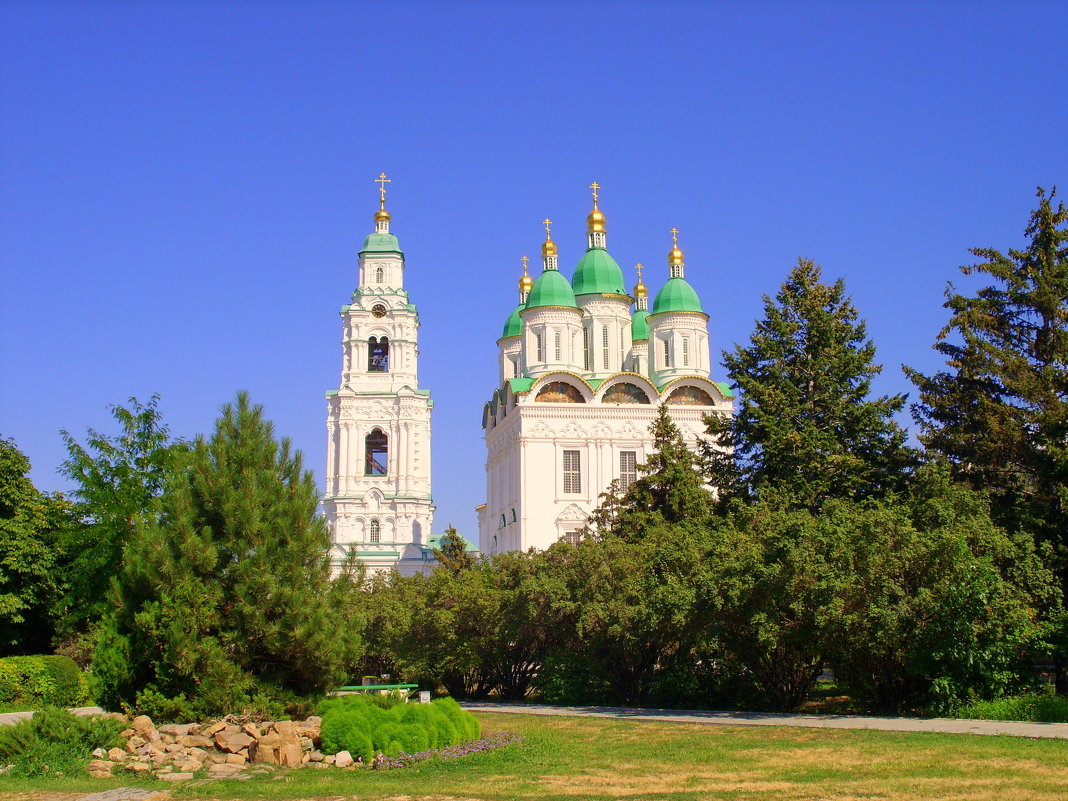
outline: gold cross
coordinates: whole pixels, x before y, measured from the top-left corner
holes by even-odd
[[[548,218],[543,219],[543,225],[545,226],[547,237],[547,239],[551,237],[551,227],[552,221]]]
[[[386,191],[385,184],[391,182],[391,179],[386,178],[386,173],[382,172],[379,177],[375,179],[375,182],[379,184],[380,190],[380,203],[384,209]]]
[[[523,270],[525,276],[527,273],[529,257],[525,255],[520,259],[523,263]]]
[[[679,230],[674,227],[670,231],[673,237],[673,247],[677,249],[678,240],[678,236]]]
[[[638,276],[638,282],[642,284],[642,274],[644,267],[641,263],[637,263],[635,268],[637,272]]]
[[[594,207],[596,208],[599,199],[598,190],[602,187],[595,181],[588,187],[592,190],[593,194]]]

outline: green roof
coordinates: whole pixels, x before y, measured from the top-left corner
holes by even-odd
[[[501,338],[506,338],[522,335],[523,322],[520,313],[525,306],[521,303],[512,311],[505,324]]]
[[[437,535],[433,535],[428,538],[426,548],[431,550],[439,548],[441,540],[444,536],[444,534],[439,534]],[[466,537],[458,532],[457,532],[466,545],[466,550],[469,552],[477,552],[479,548]]]
[[[699,298],[695,290],[683,277],[671,277],[661,288],[657,294],[654,302],[652,314],[683,311],[688,312],[703,312]]]
[[[514,377],[507,379],[507,382],[511,387],[513,394],[523,392],[529,391],[533,384],[535,379],[527,377]]]
[[[587,250],[576,267],[572,282],[575,295],[612,293],[613,294],[627,295],[622,272],[618,264],[604,248],[592,248]]]
[[[648,326],[647,319],[650,313],[644,309],[635,311],[632,316],[632,341],[648,340]]]
[[[569,282],[558,270],[544,270],[535,281],[528,298],[526,309],[545,306],[564,306],[577,308],[575,295]]]
[[[376,232],[368,235],[365,239],[362,247],[359,253],[372,252],[389,252],[402,253],[396,235],[389,233],[380,233]]]
[[[725,398],[733,398],[734,396],[731,386],[729,382],[714,382],[720,390]]]

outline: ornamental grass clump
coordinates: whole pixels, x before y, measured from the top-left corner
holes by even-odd
[[[370,698],[354,695],[325,701],[320,708],[323,717],[320,734],[324,751],[334,753],[344,750],[367,764],[378,754],[394,757],[402,753],[411,754],[452,746],[480,737],[480,728],[476,719],[450,698],[436,700],[430,704],[397,704],[385,709]]]
[[[93,749],[119,746],[122,740],[118,733],[125,727],[124,723],[108,717],[79,717],[63,709],[46,707],[30,718],[9,726],[0,726],[0,765],[12,765],[10,775],[27,777],[69,775],[82,772]]]

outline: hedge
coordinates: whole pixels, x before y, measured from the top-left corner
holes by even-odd
[[[52,655],[0,657],[0,704],[29,706],[35,708],[46,706],[72,707],[82,705],[88,701],[88,687],[84,676],[76,664],[69,657]]]

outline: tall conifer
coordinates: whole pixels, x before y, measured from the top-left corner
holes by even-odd
[[[871,381],[882,369],[874,363],[875,349],[841,279],[831,284],[823,283],[820,266],[801,258],[774,299],[764,296],[765,318],[759,321],[748,345],[724,353],[724,360],[734,388],[742,390],[736,415],[728,418],[710,416],[705,420],[713,442],[721,450],[706,449],[713,483],[720,487],[722,497],[753,497],[772,488],[797,503],[814,509],[830,497],[863,498],[895,488],[912,459],[904,431],[892,417],[906,403],[903,395],[871,397]]]
[[[275,688],[298,693],[316,692],[343,681],[361,650],[360,625],[350,618],[355,585],[346,574],[332,584],[327,528],[316,512],[318,494],[311,475],[286,439],[276,440],[272,426],[242,392],[234,404],[226,404],[211,439],[197,438],[186,461],[168,480],[156,515],[147,517],[125,552],[125,563],[114,591],[115,610],[105,624],[94,657],[94,672],[100,678],[107,702],[131,701],[145,687],[167,695],[186,694],[201,711],[222,712],[240,708],[258,691]]]

